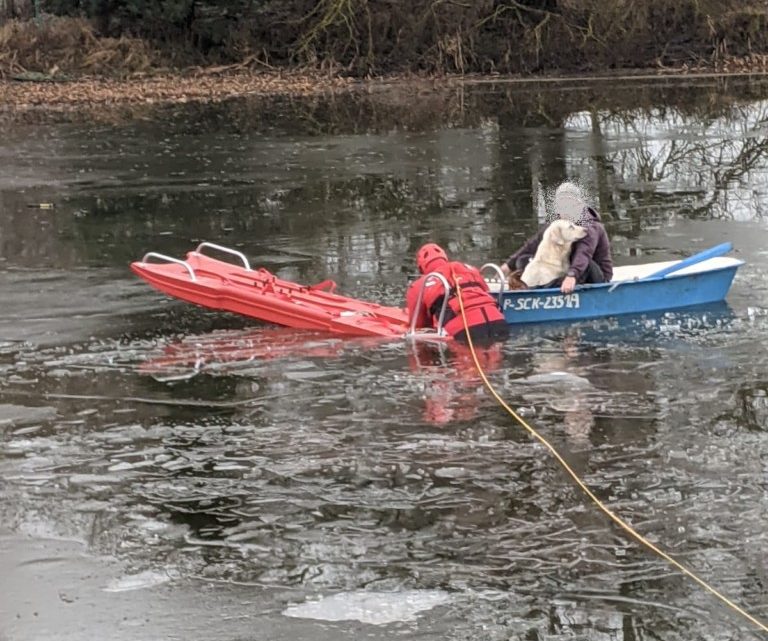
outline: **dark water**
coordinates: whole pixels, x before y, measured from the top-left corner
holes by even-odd
[[[768,221],[768,82],[714,79],[689,82],[399,88],[296,102],[280,100],[60,118],[41,114],[0,124],[0,576],[0,639],[523,639],[760,639],[750,624],[611,525],[481,387],[466,353],[392,341],[352,341],[264,326],[168,300],[131,276],[127,264],[151,250],[180,256],[203,239],[232,246],[283,277],[310,282],[333,277],[345,293],[399,305],[417,247],[426,240],[441,242],[454,254],[477,264],[508,255],[537,225],[548,189],[567,177],[580,179],[607,220],[617,264],[670,259],[731,239],[744,265],[724,305],[653,317],[517,329],[499,351],[483,355],[491,379],[505,398],[553,442],[600,497],[644,534],[758,617],[768,619],[768,539],[765,532],[768,410]]]

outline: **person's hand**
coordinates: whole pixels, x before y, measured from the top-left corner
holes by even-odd
[[[566,276],[563,280],[561,286],[561,292],[565,294],[569,294],[574,291],[576,284],[576,278],[572,276]]]
[[[509,275],[511,270],[507,263],[503,263],[500,268],[502,272],[505,277]]]

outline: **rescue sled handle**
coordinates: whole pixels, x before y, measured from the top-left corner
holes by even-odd
[[[164,261],[182,265],[189,273],[191,281],[196,282],[197,280],[195,273],[190,264],[185,261],[178,259],[156,252],[149,252],[144,255],[141,262],[143,263],[147,263],[149,258],[156,258]]]
[[[221,252],[236,256],[242,261],[246,270],[251,271],[251,267],[247,258],[242,252],[217,244],[205,241],[199,244],[195,250],[195,253],[203,254],[202,249],[206,247],[217,250]]]
[[[443,300],[436,330],[436,336],[443,336],[443,324],[447,309],[450,287],[446,278],[441,274],[437,272],[430,272],[423,281],[412,316],[409,320],[409,328],[407,336],[414,336],[416,333],[416,321],[423,298],[424,290],[432,278],[440,281],[443,286],[445,294]]]
[[[502,305],[503,295],[507,287],[507,281],[501,269],[497,264],[493,263],[485,263],[480,269],[481,274],[487,269],[491,269],[496,272],[499,282],[498,303],[501,308]]]

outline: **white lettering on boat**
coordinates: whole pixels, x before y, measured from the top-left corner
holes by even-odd
[[[552,310],[565,308],[576,309],[580,308],[580,300],[578,292],[573,294],[561,295],[522,297],[512,299],[508,298],[504,300],[503,306],[503,310],[512,309],[516,311]]]

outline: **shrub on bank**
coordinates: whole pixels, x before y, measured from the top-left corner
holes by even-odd
[[[31,72],[55,76],[68,73],[123,75],[147,70],[158,64],[161,59],[144,40],[122,36],[118,38],[99,37],[89,21],[79,18],[51,18],[39,23],[31,21],[10,21],[0,27],[0,77]]]
[[[163,51],[162,61],[172,65],[250,63],[258,67],[311,66],[357,75],[399,72],[500,73],[539,73],[613,69],[715,65],[727,57],[758,58],[768,53],[768,7],[763,0],[475,0],[465,3],[412,0],[397,3],[390,0],[120,0],[38,0],[44,10],[70,19],[37,16],[34,22],[5,24],[0,33],[0,67],[7,68],[11,61],[27,70],[44,71],[52,66],[97,72],[142,70],[160,63],[156,50]],[[18,0],[12,5],[30,14],[31,0]]]

